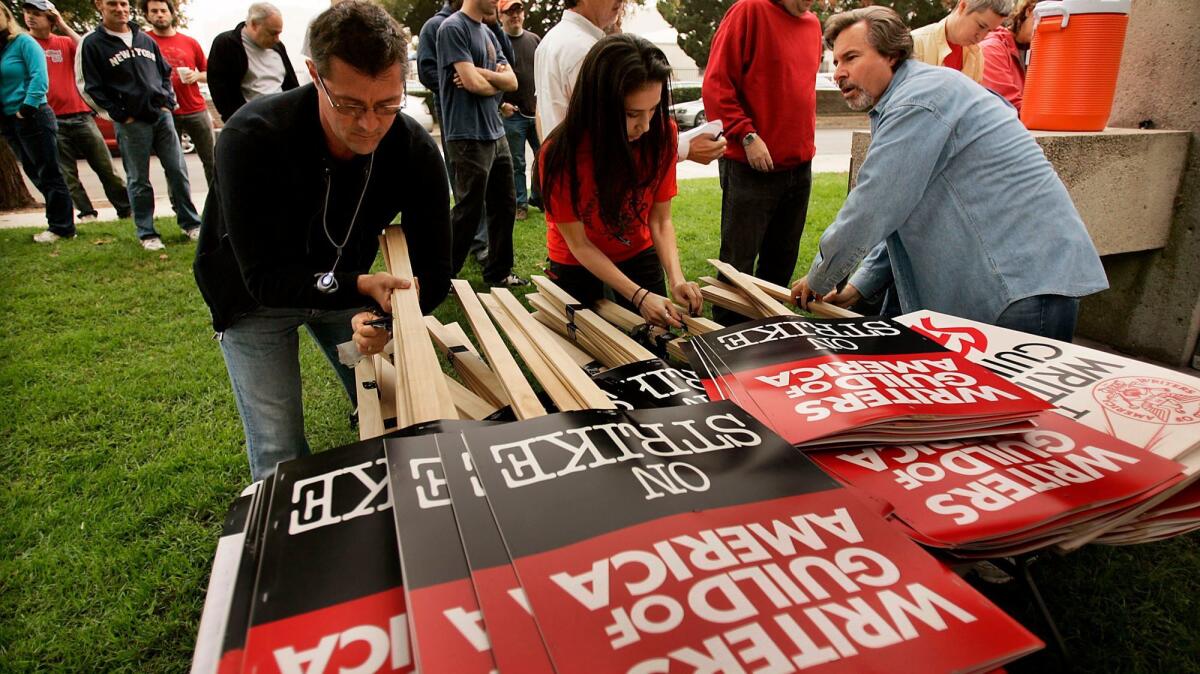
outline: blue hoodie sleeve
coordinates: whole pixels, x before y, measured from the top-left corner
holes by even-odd
[[[49,82],[45,53],[38,43],[31,37],[27,35],[23,35],[15,42],[20,54],[26,65],[27,75],[25,90],[25,95],[22,105],[38,107],[48,102],[46,96],[48,90]]]

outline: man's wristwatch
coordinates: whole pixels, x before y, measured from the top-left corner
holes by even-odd
[[[747,147],[753,143],[758,137],[757,133],[751,132],[744,135],[742,139],[742,143],[743,147]]]

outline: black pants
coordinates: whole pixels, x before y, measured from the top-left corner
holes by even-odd
[[[625,298],[613,292],[599,279],[583,266],[567,264],[550,261],[547,270],[547,276],[583,305],[590,307],[607,295],[621,305],[637,313],[636,307]],[[644,251],[624,261],[616,263],[616,267],[634,283],[652,292],[665,295],[665,277],[655,247],[651,246]]]
[[[488,283],[498,283],[511,273],[514,258],[512,236],[516,210],[512,162],[506,138],[502,137],[494,141],[456,140],[447,141],[448,160],[453,178],[452,184],[455,202],[451,215],[453,246],[452,268],[456,276],[463,266],[481,218],[486,213],[488,240],[488,253],[483,272],[483,280]]]
[[[720,260],[731,264],[739,270],[770,282],[787,286],[792,279],[807,213],[812,181],[811,162],[790,169],[761,173],[743,162],[721,158],[718,163],[722,196]],[[714,319],[722,324],[731,325],[746,319],[726,310],[714,307]]]

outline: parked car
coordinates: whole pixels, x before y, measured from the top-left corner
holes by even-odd
[[[704,109],[703,100],[697,100],[673,104],[670,109],[673,118],[680,129],[687,129],[702,125],[708,121]],[[833,81],[830,73],[817,73],[815,85],[816,90],[839,90],[839,88]],[[699,82],[681,82],[672,84],[673,88],[693,87],[698,86]]]
[[[670,109],[673,118],[680,129],[689,129],[703,124],[707,122],[707,118],[704,109],[704,104],[702,99],[672,105]]]
[[[112,156],[116,157],[120,155],[115,133],[115,129],[111,121],[101,116],[96,116],[95,119],[97,126],[101,132],[104,141]],[[189,154],[195,152],[195,147],[187,133],[181,134],[181,147],[184,154]]]

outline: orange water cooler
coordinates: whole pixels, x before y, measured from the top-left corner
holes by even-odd
[[[1028,129],[1063,131],[1100,131],[1106,126],[1112,107],[1132,0],[1051,0],[1038,3],[1034,10],[1035,27],[1020,118]]]

